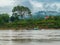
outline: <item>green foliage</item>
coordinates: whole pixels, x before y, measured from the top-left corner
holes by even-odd
[[[8,14],[0,14],[0,27],[10,28],[14,28],[18,29],[22,27],[23,28],[27,28],[25,27],[32,28],[39,26],[37,27],[42,28],[60,28],[60,15],[59,17],[57,16],[51,16],[47,19],[32,19],[34,18],[28,19],[23,19],[19,20],[15,19],[15,21],[11,22],[9,22],[9,20],[11,17],[10,18]]]
[[[16,29],[25,28],[29,28],[33,29],[34,27],[41,28],[60,28],[60,16],[50,16],[46,19],[47,18],[43,19],[45,18],[40,18],[36,19],[38,18],[33,18],[33,15],[32,17],[31,12],[29,8],[27,7],[21,6],[18,6],[14,7],[12,11],[13,13],[13,14],[10,18],[8,14],[0,14],[0,28],[10,28],[8,29],[12,28]],[[19,19],[18,17],[21,16],[23,18],[25,14],[26,16],[28,13],[31,17],[27,19]],[[19,16],[16,12],[15,14],[16,10],[19,14]],[[15,15],[15,16],[14,17],[14,15]]]
[[[24,15],[31,15],[31,12],[29,8],[27,7],[21,6],[17,6],[12,9],[13,15],[17,16],[21,16],[19,17],[24,18]],[[17,12],[17,13],[16,14],[16,12]]]
[[[0,14],[0,23],[9,22],[9,15],[7,14]]]
[[[7,14],[0,14],[0,27],[4,27],[5,23],[9,23],[9,15]]]

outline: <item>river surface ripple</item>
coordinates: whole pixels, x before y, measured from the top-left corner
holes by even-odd
[[[60,45],[60,30],[0,30],[0,45]]]

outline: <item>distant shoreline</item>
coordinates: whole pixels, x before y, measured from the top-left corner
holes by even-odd
[[[21,29],[12,28],[8,29],[10,28],[0,28],[0,30],[35,30],[33,29],[25,29],[19,28]],[[39,30],[60,30],[60,29],[52,29],[54,28],[50,29],[40,28],[42,29],[36,29]]]

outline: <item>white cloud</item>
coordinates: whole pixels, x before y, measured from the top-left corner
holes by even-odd
[[[31,4],[36,7],[42,7],[42,3],[39,2],[39,3],[35,1],[30,1]]]
[[[0,7],[6,6],[10,6],[13,5],[14,1],[15,0],[0,0]]]
[[[32,11],[33,12],[34,12],[42,10],[55,10],[53,11],[57,10],[56,11],[60,10],[60,3],[52,0],[53,2],[53,3],[49,1],[50,2],[45,2],[48,0],[44,1],[46,0],[0,0],[0,12],[9,12],[10,13],[13,7],[17,5],[21,5],[29,7]],[[31,5],[31,6],[30,7],[30,5]]]
[[[41,2],[30,0],[30,4],[31,3],[33,7],[33,11],[38,11],[43,10],[54,11],[59,11],[60,7],[60,3],[54,2],[54,3],[42,2]]]
[[[35,1],[30,0],[30,2],[33,8],[32,11],[34,12],[39,11],[39,9],[43,10],[43,3]]]

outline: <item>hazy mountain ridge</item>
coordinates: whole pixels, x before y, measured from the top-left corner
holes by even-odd
[[[49,16],[50,15],[55,16],[60,15],[60,12],[56,11],[39,11],[34,14],[41,15],[45,15]]]
[[[44,18],[46,16],[60,16],[60,12],[56,11],[37,11],[39,12],[34,12],[36,13],[32,14],[32,17],[37,19],[38,18]]]

